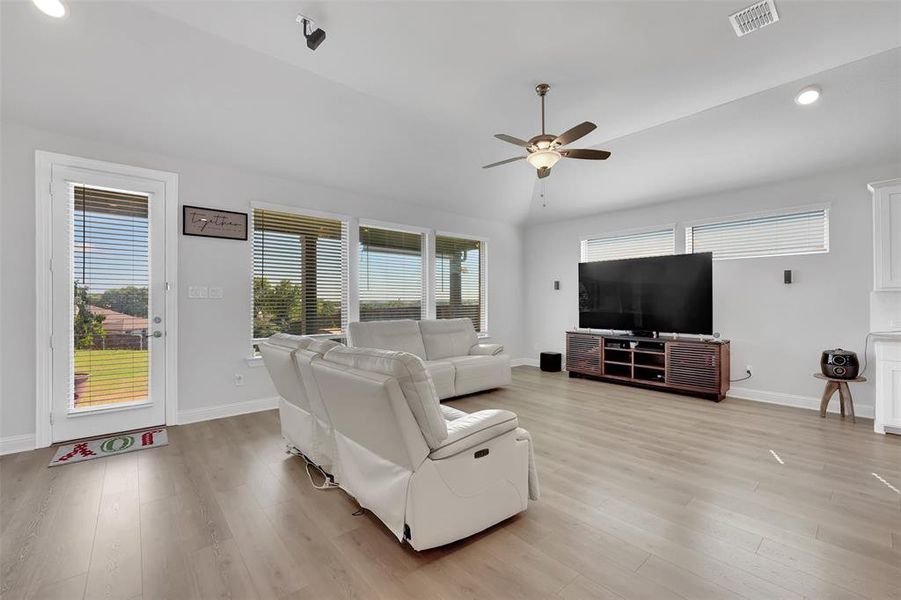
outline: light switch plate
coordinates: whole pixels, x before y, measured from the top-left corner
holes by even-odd
[[[223,287],[214,287],[210,286],[209,289],[209,299],[222,299],[224,296]]]
[[[188,297],[196,299],[208,298],[209,294],[208,287],[204,286],[189,286],[188,291]]]

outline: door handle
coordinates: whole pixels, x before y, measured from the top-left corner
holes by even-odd
[[[162,332],[158,330],[156,330],[151,333],[145,334],[143,334],[143,338],[147,339],[151,337],[158,338],[162,337]]]

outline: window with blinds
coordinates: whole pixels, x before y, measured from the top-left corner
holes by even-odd
[[[423,234],[365,226],[361,226],[359,232],[359,321],[367,321],[423,318]]]
[[[93,408],[110,404],[141,402],[148,400],[149,363],[146,338],[149,308],[149,196],[77,185],[70,187],[70,224],[72,236],[73,316],[71,365],[73,374],[71,408]]]
[[[437,235],[435,239],[435,285],[436,317],[441,319],[467,317],[471,319],[477,332],[487,330],[486,315],[484,270],[484,241]]]
[[[581,244],[581,262],[587,262],[613,260],[665,255],[673,255],[675,237],[673,228],[667,228],[658,230],[636,233],[607,235],[583,240]]]
[[[346,327],[347,303],[347,225],[344,221],[262,209],[253,210],[253,339],[265,338],[279,332],[302,335],[341,334]]]
[[[712,223],[686,227],[686,253],[712,252],[715,260],[821,253],[828,252],[828,234],[829,222],[827,208]]]

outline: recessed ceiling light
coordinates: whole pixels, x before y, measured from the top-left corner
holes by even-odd
[[[60,18],[66,15],[66,8],[61,0],[32,0],[33,4],[44,13],[55,18]]]
[[[809,105],[815,103],[820,98],[821,92],[820,88],[816,86],[810,86],[801,90],[795,97],[795,102],[800,105]]]

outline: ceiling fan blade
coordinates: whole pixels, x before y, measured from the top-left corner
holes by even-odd
[[[568,149],[559,151],[563,157],[570,158],[597,160],[604,160],[610,157],[611,153],[603,150],[587,149]]]
[[[542,167],[538,169],[537,170],[537,177],[540,179],[545,178],[549,176],[551,172],[551,168],[549,167]]]
[[[521,160],[526,158],[526,156],[520,156],[500,161],[483,166],[482,168],[485,169]]]
[[[586,121],[569,129],[554,140],[553,144],[560,146],[571,143],[583,137],[598,127],[593,123]]]
[[[494,138],[495,137],[500,140],[519,146],[526,148],[530,146],[529,142],[506,134],[495,134]]]

